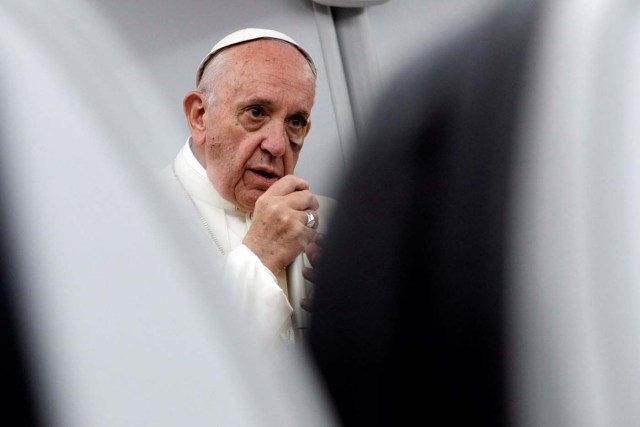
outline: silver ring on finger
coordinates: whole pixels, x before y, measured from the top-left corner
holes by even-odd
[[[306,222],[306,226],[313,229],[317,229],[319,222],[318,214],[310,210],[306,210],[305,212],[307,216]]]

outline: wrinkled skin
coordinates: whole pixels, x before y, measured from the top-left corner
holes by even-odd
[[[214,102],[209,106],[205,93],[191,92],[185,97],[184,106],[191,132],[194,155],[207,171],[207,175],[220,195],[243,211],[252,212],[252,223],[243,241],[275,275],[293,261],[299,253],[314,242],[316,231],[306,227],[306,210],[318,210],[318,201],[309,189],[309,183],[293,174],[300,152],[311,125],[309,118],[315,95],[315,78],[306,60],[294,46],[277,40],[261,39],[229,47],[224,53],[223,74],[214,82]]]

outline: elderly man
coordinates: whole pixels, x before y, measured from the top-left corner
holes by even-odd
[[[294,340],[291,325],[291,315],[294,309],[289,301],[286,268],[306,249],[307,261],[313,261],[319,249],[319,236],[317,232],[319,200],[309,189],[309,182],[292,174],[311,125],[310,116],[315,96],[316,68],[309,54],[287,35],[271,30],[250,28],[237,31],[223,38],[202,61],[196,73],[196,89],[184,97],[184,108],[191,135],[173,163],[173,176],[191,200],[215,247],[216,258],[220,263],[224,283],[229,284],[240,303],[242,311],[255,321],[268,337]],[[313,271],[307,266],[304,270],[305,278],[311,278]]]

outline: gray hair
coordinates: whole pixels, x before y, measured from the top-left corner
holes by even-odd
[[[226,55],[226,49],[217,53],[206,65],[199,83],[197,87],[197,91],[203,94],[206,98],[209,105],[213,105],[215,98],[215,91],[214,89],[215,83],[221,79],[224,63],[225,63],[224,58]]]

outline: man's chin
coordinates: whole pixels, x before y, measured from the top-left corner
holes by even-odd
[[[237,205],[241,210],[245,211],[250,212],[254,210],[255,204],[258,198],[263,195],[266,190],[252,190],[248,192],[237,198]]]

